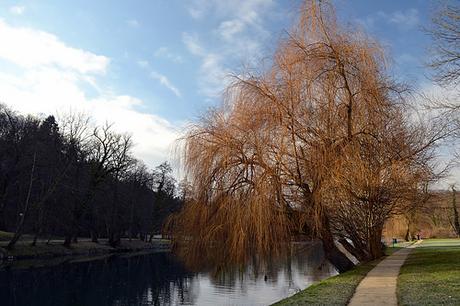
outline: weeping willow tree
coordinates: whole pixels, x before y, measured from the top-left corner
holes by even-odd
[[[352,262],[336,247],[336,237],[350,238],[345,227],[340,227],[340,218],[355,225],[354,230],[362,230],[358,216],[349,215],[352,209],[365,210],[370,208],[358,205],[351,195],[367,192],[366,186],[385,186],[381,189],[375,188],[377,194],[384,189],[389,193],[398,190],[390,187],[408,181],[405,185],[416,189],[418,181],[423,176],[413,173],[417,160],[430,146],[423,137],[413,138],[404,116],[392,116],[402,112],[404,88],[391,80],[386,73],[384,55],[377,43],[358,31],[343,28],[337,24],[332,7],[325,2],[307,1],[302,8],[298,21],[289,34],[279,45],[269,69],[262,73],[239,78],[227,89],[222,106],[209,112],[198,122],[190,128],[184,139],[183,162],[187,178],[193,187],[191,195],[182,211],[171,219],[166,228],[173,238],[175,247],[188,261],[198,260],[210,263],[221,262],[244,262],[252,258],[268,258],[286,253],[293,235],[301,234],[321,239],[326,256],[341,272],[353,267]],[[359,256],[357,242],[363,242],[365,250],[374,250],[376,238],[382,232],[377,227],[370,235],[360,235],[355,245],[345,245],[359,258],[371,259],[382,255],[376,251],[369,251],[366,256]],[[381,205],[391,214],[402,202],[391,195]],[[385,171],[373,171],[381,160],[390,160],[384,165],[391,170],[383,180]],[[378,152],[389,143],[399,149]],[[411,153],[403,158],[399,156],[405,150]],[[406,178],[395,173],[411,173]],[[400,164],[395,160],[395,156],[401,159]],[[422,172],[430,172],[425,167]]]

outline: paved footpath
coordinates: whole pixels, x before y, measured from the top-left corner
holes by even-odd
[[[394,253],[383,260],[373,269],[368,273],[358,286],[348,306],[358,306],[367,305],[378,306],[382,305],[389,306],[398,306],[396,290],[397,281],[400,269],[409,254],[422,240],[420,240],[410,246],[400,250]]]

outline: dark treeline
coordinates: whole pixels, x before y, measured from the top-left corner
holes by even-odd
[[[130,135],[116,133],[110,124],[95,127],[91,124],[89,118],[83,115],[70,114],[57,120],[53,115],[43,118],[20,115],[0,104],[0,230],[16,233],[7,247],[11,249],[24,233],[33,235],[33,244],[40,238],[64,237],[65,246],[77,242],[77,237],[90,237],[94,243],[100,238],[108,238],[111,246],[118,246],[122,237],[152,239],[153,234],[159,232],[165,218],[181,204],[170,164],[164,163],[150,171],[142,162],[135,159],[132,154],[132,141]]]

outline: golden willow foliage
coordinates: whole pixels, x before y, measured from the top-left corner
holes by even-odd
[[[322,238],[326,253],[334,253],[333,236],[351,239],[363,245],[363,258],[378,257],[382,222],[406,203],[420,182],[427,179],[431,172],[428,162],[436,136],[413,125],[405,116],[403,96],[405,89],[394,83],[386,76],[383,52],[377,43],[355,30],[341,28],[336,24],[331,5],[309,1],[303,7],[297,24],[275,52],[271,68],[264,73],[238,78],[228,89],[223,106],[207,113],[203,119],[190,128],[186,136],[183,160],[187,177],[193,187],[192,195],[182,211],[172,219],[166,228],[173,236],[175,245],[187,260],[201,259],[208,261],[243,262],[255,254],[263,257],[282,254],[294,234],[305,234]]]

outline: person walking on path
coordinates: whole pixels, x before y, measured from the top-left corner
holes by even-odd
[[[396,252],[384,259],[373,269],[368,273],[360,283],[350,301],[349,306],[355,306],[368,305],[377,306],[382,305],[389,306],[398,305],[396,293],[396,288],[399,272],[401,267],[412,250],[415,247],[423,241],[419,240],[410,246]]]

